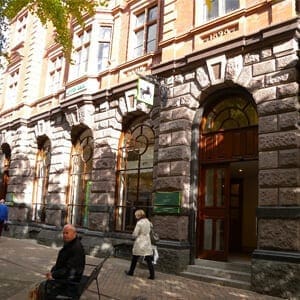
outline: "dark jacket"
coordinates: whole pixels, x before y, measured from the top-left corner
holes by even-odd
[[[65,243],[62,249],[59,251],[56,263],[51,270],[52,277],[57,280],[64,280],[76,282],[80,281],[84,270],[85,264],[85,253],[82,245],[79,238],[77,237],[69,243]]]

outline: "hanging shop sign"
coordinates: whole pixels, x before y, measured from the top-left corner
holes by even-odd
[[[155,87],[154,83],[152,83],[148,81],[141,78],[139,78],[138,81],[137,100],[145,103],[151,105],[153,105],[154,95],[154,91]]]

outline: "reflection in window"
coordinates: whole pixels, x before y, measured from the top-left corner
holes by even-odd
[[[154,133],[151,127],[145,124],[140,124],[136,126],[133,126],[123,134],[124,136],[119,149],[119,168],[117,177],[118,183],[118,196],[116,226],[116,230],[132,230],[135,224],[134,215],[134,211],[137,209],[143,209],[149,216],[152,203],[152,188],[153,166],[154,140]]]
[[[84,227],[88,227],[88,206],[90,201],[91,181],[93,154],[94,145],[93,144],[93,138],[90,130],[88,128],[80,135],[73,146],[71,157],[70,189],[68,200],[68,210],[67,214],[68,222],[75,225]]]
[[[51,147],[49,139],[45,139],[39,147],[37,155],[35,174],[34,189],[34,193],[32,207],[32,221],[45,223],[46,215],[46,198],[48,190],[49,172],[50,165],[51,159]]]
[[[220,219],[218,219],[214,222],[216,222],[216,235],[215,246],[215,250],[219,251],[223,251],[224,249],[224,239],[225,241],[224,232],[224,220]]]
[[[241,97],[228,97],[221,101],[212,108],[208,114],[204,126],[204,133],[220,131],[221,130],[226,130],[236,128],[240,128],[247,127],[253,125],[257,125],[258,121],[257,114],[255,109],[253,105],[247,100]]]

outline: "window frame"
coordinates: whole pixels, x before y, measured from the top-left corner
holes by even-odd
[[[157,4],[145,8],[142,10],[133,14],[132,21],[132,31],[131,29],[132,36],[131,41],[132,39],[132,45],[130,53],[130,58],[134,59],[153,52],[157,51],[158,44],[159,22],[159,8]],[[149,27],[156,25],[155,35],[155,39],[149,41]],[[142,33],[142,41],[139,47],[137,47],[137,40],[136,38],[138,33]],[[150,13],[152,9],[156,9],[156,14],[154,18],[149,19]],[[154,49],[148,50],[148,46],[150,41],[154,41],[155,43]],[[141,24],[137,24],[138,18],[144,14],[143,22]],[[141,46],[141,52],[136,52]]]

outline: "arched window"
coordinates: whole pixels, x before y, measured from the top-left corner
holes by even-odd
[[[119,161],[117,174],[118,192],[117,206],[116,225],[116,230],[126,231],[133,229],[135,223],[134,216],[135,209],[142,209],[149,215],[151,211],[152,203],[153,164],[154,144],[154,133],[152,128],[146,122],[141,123],[132,125],[128,130],[124,132],[120,143],[119,152]]]
[[[0,178],[1,182],[0,191],[0,199],[4,198],[4,199],[8,200],[10,199],[6,199],[7,189],[8,184],[9,180],[9,172],[11,157],[11,150],[10,146],[6,143],[2,144],[1,147],[2,155],[1,153]]]
[[[233,160],[240,159],[242,157],[251,159],[257,156],[257,130],[258,118],[255,106],[249,98],[236,95],[228,95],[227,97],[223,97],[215,104],[207,108],[203,118],[202,124],[200,150],[200,157],[201,161],[205,161],[216,162],[222,160]]]
[[[32,207],[32,220],[38,222],[45,223],[46,211],[46,196],[48,191],[49,173],[50,166],[51,160],[51,146],[49,138],[44,138],[42,141],[38,142],[38,150],[36,163],[33,198]]]
[[[238,96],[231,96],[221,101],[212,108],[207,115],[204,122],[203,133],[215,132],[223,130],[228,130],[230,129],[247,127],[253,125],[257,125],[258,120],[256,110],[250,101]]]
[[[94,146],[92,134],[90,129],[87,129],[83,132],[82,132],[76,140],[73,146],[71,156],[70,184],[70,187],[68,201],[68,222],[78,226],[87,227],[88,225],[88,207],[90,199],[91,179],[93,158],[93,154]]]

